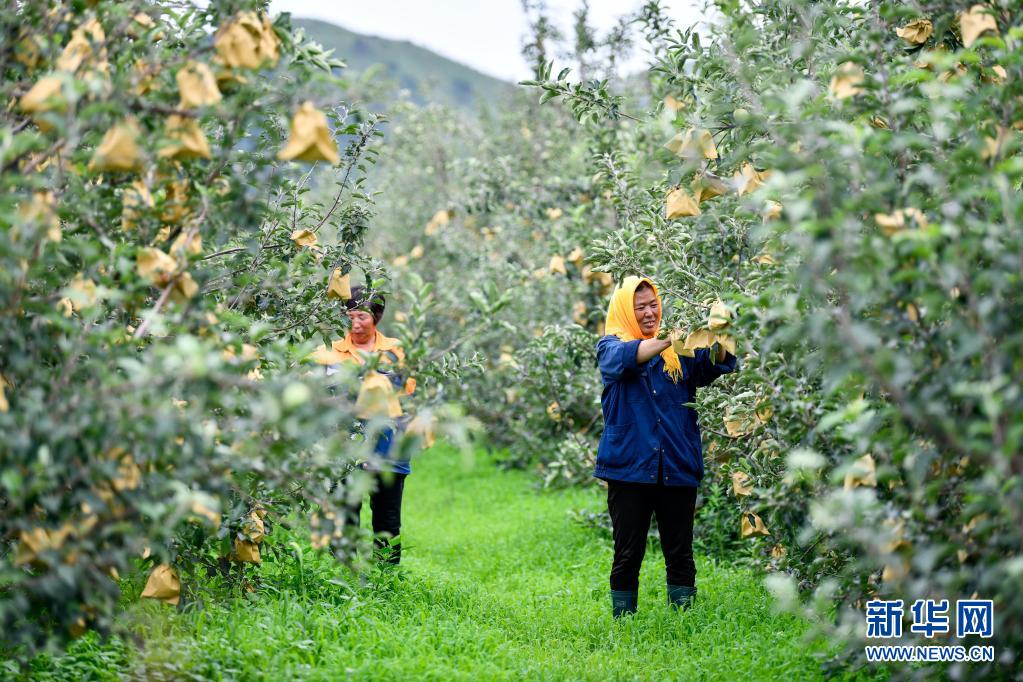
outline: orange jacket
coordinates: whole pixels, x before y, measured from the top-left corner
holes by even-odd
[[[381,354],[381,364],[393,364],[402,365],[405,358],[404,352],[398,340],[384,335],[378,329],[372,351],[363,350],[355,346],[349,333],[342,339],[334,341],[329,349],[324,344],[317,348],[311,357],[314,362],[323,365],[333,365],[349,362],[364,366],[370,353]],[[373,372],[364,379],[363,389],[360,393],[360,402],[371,400],[370,395],[386,386],[389,392],[391,382],[381,382],[377,373]],[[397,396],[392,392],[387,396],[388,414],[391,418],[399,416],[403,413]],[[404,393],[411,396],[416,386],[416,379],[409,376],[404,385]]]

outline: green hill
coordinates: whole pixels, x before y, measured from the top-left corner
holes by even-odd
[[[294,18],[293,24],[306,30],[308,36],[330,49],[354,71],[361,72],[376,64],[382,66],[389,77],[410,91],[412,100],[420,104],[436,102],[467,109],[474,108],[478,100],[491,100],[505,96],[514,89],[512,84],[476,71],[471,68],[406,41],[398,41],[355,33],[330,23],[312,19]]]

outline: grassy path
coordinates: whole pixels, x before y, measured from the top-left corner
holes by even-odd
[[[698,606],[682,616],[665,606],[663,559],[650,551],[641,576],[640,614],[619,624],[610,620],[607,578],[611,544],[570,520],[570,509],[602,505],[600,489],[536,492],[533,477],[523,472],[500,472],[482,456],[470,464],[451,451],[436,449],[418,461],[406,487],[403,566],[397,571],[373,571],[364,586],[353,588],[337,566],[300,542],[302,561],[290,556],[264,563],[265,586],[254,596],[178,613],[154,603],[132,605],[127,617],[145,643],[139,653],[124,646],[121,663],[146,678],[257,679],[698,679],[802,679],[822,677],[819,667],[803,637],[807,625],[793,617],[773,614],[760,581],[744,571],[698,559]],[[111,646],[85,642],[71,655],[84,663]]]

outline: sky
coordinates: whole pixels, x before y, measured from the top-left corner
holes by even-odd
[[[454,60],[468,65],[483,73],[510,81],[532,77],[532,71],[521,55],[521,42],[529,24],[519,0],[289,0],[271,0],[270,14],[287,11],[298,17],[315,18],[334,23],[355,32],[411,42]],[[642,6],[642,0],[590,0],[591,23],[601,35],[614,25],[618,17]],[[685,26],[699,22],[703,17],[701,0],[662,0],[662,4],[679,25]],[[579,6],[577,0],[547,0],[551,17],[565,33],[570,35],[572,12]],[[642,68],[643,56],[637,55],[633,62],[626,65],[625,71]]]

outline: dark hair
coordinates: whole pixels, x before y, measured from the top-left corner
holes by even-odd
[[[365,287],[361,286],[354,286],[351,290],[352,297],[344,303],[348,310],[363,310],[368,312],[373,316],[374,324],[378,325],[384,314],[386,301],[385,296],[379,292],[367,292]]]
[[[653,286],[649,282],[645,281],[641,281],[634,291],[634,294],[646,289],[654,290]]]

